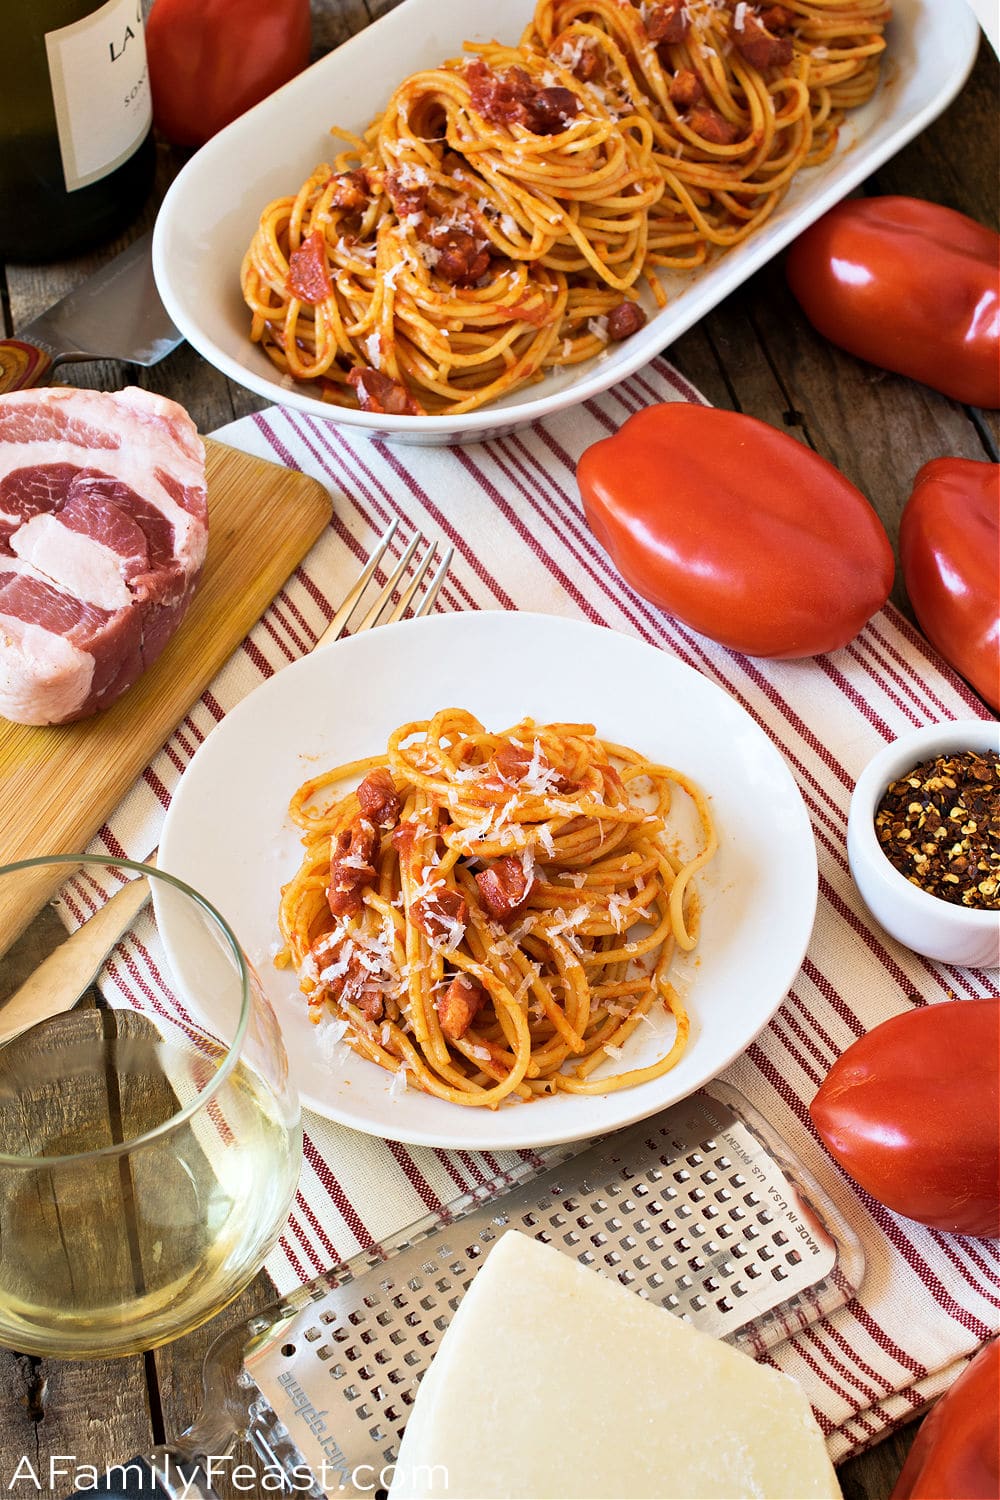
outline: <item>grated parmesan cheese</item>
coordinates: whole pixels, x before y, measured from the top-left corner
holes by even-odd
[[[577,930],[582,922],[587,920],[590,914],[589,908],[585,905],[581,905],[545,929],[546,936],[550,938],[558,936],[564,937],[567,944],[578,954],[582,951]]]
[[[558,784],[560,773],[553,767],[544,755],[540,741],[536,738],[533,745],[533,754],[520,782],[522,790],[530,794],[544,796]]]
[[[537,825],[536,831],[536,839],[549,858],[555,857],[555,844],[551,829],[548,823]]]
[[[396,170],[398,181],[403,188],[410,189],[418,186],[431,185],[432,180],[426,167],[419,163],[408,161],[400,164]]]
[[[616,932],[621,932],[627,925],[627,914],[631,903],[628,896],[616,893],[611,893],[608,898],[608,905],[609,917]]]
[[[470,824],[463,828],[464,839],[466,843],[483,841],[492,830],[499,810],[495,806],[477,823]]]
[[[338,864],[346,868],[358,869],[361,870],[370,868],[368,862],[361,854],[347,854],[342,856],[338,856]]]
[[[315,1027],[315,1036],[325,1063],[344,1062],[347,1049],[340,1046],[349,1029],[349,1023],[343,1019],[324,1016]]]
[[[411,888],[409,895],[411,904],[419,900],[428,898],[436,891],[444,888],[444,882],[435,873],[433,864],[428,864],[423,867],[419,873],[416,882]]]

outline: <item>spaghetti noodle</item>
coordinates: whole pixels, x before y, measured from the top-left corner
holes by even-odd
[[[303,829],[304,859],[280,898],[281,966],[294,965],[314,1020],[330,1019],[339,1037],[358,1054],[396,1073],[396,1081],[460,1105],[494,1107],[513,1097],[526,1101],[558,1091],[599,1095],[660,1077],[683,1056],[690,1028],[686,1010],[668,976],[675,950],[696,946],[699,906],[692,879],[716,851],[716,835],[699,788],[677,771],[650,763],[635,751],[597,739],[593,725],[521,723],[503,734],[491,734],[468,712],[448,708],[427,722],[405,724],[391,736],[385,755],[343,765],[303,783],[291,803],[291,818]],[[605,1078],[591,1076],[656,1008],[665,1007],[674,1020],[673,1042],[658,1060]],[[678,791],[691,801],[700,831],[698,852],[682,859],[667,828]],[[360,776],[356,790],[329,793]]]
[[[752,233],[773,213],[797,171],[824,161],[835,148],[843,111],[865,102],[876,86],[889,0],[787,0],[768,5],[731,0],[540,0],[518,47],[467,44],[464,55],[407,78],[362,137],[334,130],[349,146],[330,164],[321,164],[294,196],[278,198],[265,209],[242,266],[243,295],[252,313],[251,336],[289,380],[316,382],[325,401],[393,414],[455,414],[471,411],[556,367],[584,361],[643,326],[640,287],[665,305],[660,269],[691,269]]]

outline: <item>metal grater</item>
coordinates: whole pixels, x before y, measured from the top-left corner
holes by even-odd
[[[782,1141],[735,1090],[717,1083],[659,1115],[606,1139],[537,1176],[486,1204],[473,1192],[450,1206],[451,1222],[423,1221],[375,1255],[360,1256],[247,1326],[253,1340],[243,1353],[239,1382],[251,1440],[266,1463],[295,1472],[297,1492],[319,1495],[373,1494],[371,1477],[392,1463],[418,1384],[465,1290],[501,1234],[513,1228],[535,1236],[706,1331],[758,1354],[842,1304],[856,1291],[864,1272],[864,1254],[855,1235]],[[308,1491],[300,1483],[303,1465],[321,1479]]]

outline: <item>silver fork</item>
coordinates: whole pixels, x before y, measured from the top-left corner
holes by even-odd
[[[142,874],[127,883],[41,963],[0,1009],[0,1046],[42,1020],[70,1009],[95,979],[115,943],[129,927],[149,897],[149,883]],[[450,567],[454,548],[446,548],[430,580],[426,581],[438,547],[416,532],[375,599],[353,629],[354,634],[404,619],[423,584],[427,583],[422,597],[412,610],[412,619],[429,614]],[[311,650],[327,646],[344,635],[399,527],[394,520],[367,561],[363,570]],[[404,585],[394,606],[391,601],[419,550],[426,548],[414,566],[412,578]],[[144,863],[154,865],[158,851],[154,848]]]
[[[413,578],[400,595],[398,602],[383,621],[381,616],[419,547],[426,542],[422,534],[418,531],[405,550],[385,586],[352,633],[358,634],[380,623],[393,623],[403,619],[428,571],[436,549],[436,544],[430,544],[421,561],[415,566]],[[342,636],[352,615],[396,533],[398,523],[394,520],[370,557],[362,572],[312,649],[326,645]],[[414,618],[428,614],[432,608],[451,563],[453,548],[448,546],[427,588],[424,597],[413,613]]]

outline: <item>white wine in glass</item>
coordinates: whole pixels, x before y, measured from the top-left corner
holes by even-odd
[[[141,1351],[182,1335],[219,1311],[255,1274],[284,1227],[302,1156],[299,1111],[275,1017],[238,943],[222,917],[184,884],[150,868],[155,910],[138,918],[133,943],[115,949],[105,968],[144,1008],[79,1009],[40,1022],[0,1050],[0,1343],[24,1353],[78,1358]],[[132,877],[141,867],[77,856],[53,866],[54,881],[82,864],[81,880],[106,881],[109,867]],[[9,883],[24,875],[25,865],[0,870],[0,905],[11,907]],[[31,941],[31,929],[7,958],[0,958],[0,1007],[5,973]],[[172,965],[164,931],[184,961]],[[184,972],[183,986],[173,978],[175,966]]]

